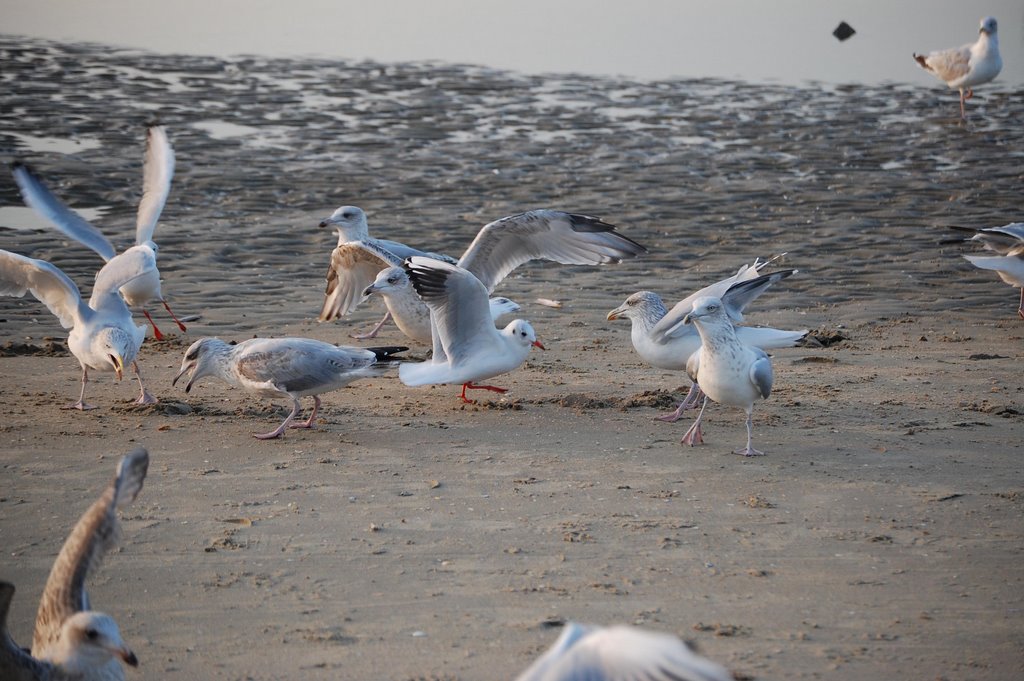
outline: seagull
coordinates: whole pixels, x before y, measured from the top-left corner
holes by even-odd
[[[722,666],[696,654],[678,637],[664,633],[648,631],[629,626],[597,627],[570,622],[552,647],[517,677],[516,681],[732,681],[733,675]]]
[[[537,339],[533,327],[524,320],[514,320],[501,330],[496,328],[489,310],[487,288],[476,276],[459,266],[424,257],[413,256],[406,261],[405,270],[419,296],[430,309],[434,334],[433,353],[429,362],[405,363],[399,366],[399,378],[407,386],[417,386],[431,384],[462,384],[461,400],[471,402],[466,396],[466,389],[482,389],[504,394],[507,389],[489,385],[478,385],[474,382],[509,372],[518,367],[526,360],[531,347],[545,348]]]
[[[758,277],[759,271],[772,261],[755,260],[752,266],[744,265],[734,275],[702,289],[682,300],[668,312],[658,294],[648,291],[640,291],[629,296],[623,304],[608,313],[607,320],[614,320],[624,317],[631,320],[631,337],[634,349],[646,362],[658,368],[685,372],[687,360],[701,347],[701,338],[694,326],[681,324],[682,319],[692,310],[694,300],[706,296],[722,297],[728,319],[734,323],[743,321],[743,309],[775,282],[794,274],[797,270],[783,270],[762,276],[760,285],[726,294],[734,283],[751,280]],[[735,326],[740,342],[764,349],[791,347],[807,335],[807,330],[787,331],[766,327]],[[693,383],[686,398],[673,413],[657,417],[660,421],[675,422],[700,398],[699,386]]]
[[[383,375],[393,364],[387,358],[408,348],[403,347],[369,348],[340,347],[308,338],[250,339],[236,345],[229,344],[217,338],[207,337],[194,342],[186,352],[179,372],[172,381],[172,386],[187,372],[191,371],[185,390],[187,394],[199,378],[213,374],[228,383],[266,397],[288,396],[293,402],[292,411],[277,429],[266,433],[253,435],[259,440],[282,437],[287,428],[313,428],[321,402],[319,394],[339,389],[358,379]],[[313,396],[314,408],[306,422],[292,423],[300,410],[300,397]]]
[[[152,262],[152,269],[120,290],[130,308],[139,307],[152,326],[155,338],[162,341],[163,335],[144,306],[152,300],[160,301],[182,332],[187,331],[185,325],[174,315],[161,292],[160,276],[156,266],[158,246],[153,240],[154,231],[169,194],[175,163],[174,154],[163,127],[155,126],[148,128],[143,183],[143,196],[138,209],[136,229],[136,244],[119,255],[110,241],[99,230],[61,202],[26,165],[17,162],[11,167],[14,178],[20,189],[25,203],[51,222],[62,233],[94,251],[107,262],[139,252]]]
[[[484,226],[458,261],[446,260],[470,272],[485,285],[488,295],[514,269],[531,260],[549,260],[563,264],[594,265],[619,262],[646,252],[646,248],[617,232],[615,227],[596,217],[548,209],[541,209],[503,217]],[[430,331],[424,320],[429,318],[429,312],[410,287],[403,284],[393,271],[381,280],[382,270],[398,266],[406,257],[382,244],[379,249],[356,247],[351,242],[337,246],[332,256],[332,265],[328,275],[328,292],[324,305],[330,319],[351,312],[361,300],[375,292],[384,294],[391,315],[402,330],[413,339],[428,342]],[[494,311],[506,314],[511,310],[506,299],[496,304]],[[391,276],[396,276],[396,285],[388,285]],[[390,251],[391,257],[381,254],[379,250]],[[362,287],[357,286],[360,281],[367,281]],[[426,254],[437,259],[436,254]]]
[[[994,270],[1005,283],[1021,289],[1021,298],[1017,313],[1024,320],[1024,223],[1012,223],[1004,226],[980,229],[961,227],[953,228],[974,232],[974,236],[968,241],[980,241],[986,248],[999,254],[994,256],[964,255],[966,259],[980,269]]]
[[[1001,72],[1002,62],[999,50],[996,18],[990,16],[982,19],[980,23],[979,36],[975,43],[964,45],[960,47],[934,51],[926,55],[912,54],[920,66],[947,84],[949,88],[959,90],[960,96],[961,119],[966,121],[965,101],[973,96],[973,87],[993,80]]]
[[[752,448],[752,412],[755,401],[769,398],[773,381],[773,373],[770,359],[764,350],[744,343],[739,337],[722,299],[712,296],[702,296],[693,301],[692,311],[683,318],[682,324],[695,324],[702,342],[699,351],[691,355],[687,362],[687,373],[705,395],[700,412],[696,420],[683,438],[683,443],[693,445],[703,442],[700,427],[703,414],[709,397],[717,403],[743,408],[746,412],[747,442],[745,449],[733,452],[746,456],[759,456],[765,453]],[[735,283],[725,295],[736,289],[740,295],[760,285],[759,279]]]
[[[365,262],[353,261],[359,255],[343,248],[345,244],[357,241],[395,256],[400,264],[406,257],[423,256],[454,263],[455,259],[446,255],[422,251],[398,242],[370,237],[366,214],[361,208],[354,206],[342,206],[335,210],[332,215],[319,223],[319,227],[334,227],[338,235],[337,247],[333,250],[326,278],[325,299],[317,321],[331,321],[354,310],[367,297],[360,292],[374,281],[375,274],[388,265],[368,268]],[[351,335],[352,338],[361,340],[374,338],[392,315],[390,310],[368,333]]]
[[[346,264],[338,267],[339,276],[346,276],[350,273],[361,275],[376,276],[371,285],[365,288],[362,294],[363,298],[374,293],[382,294],[390,315],[402,333],[411,339],[427,344],[432,342],[429,308],[420,300],[402,266],[402,260],[376,244],[360,241],[353,241],[337,246],[332,257],[332,262]],[[494,320],[519,310],[520,306],[507,298],[495,297],[489,299],[491,313]]]
[[[65,542],[50,572],[36,617],[31,654],[18,647],[8,634],[7,617],[15,586],[7,582],[0,582],[0,678],[12,681],[54,681],[58,680],[93,681],[124,681],[125,675],[121,662],[133,667],[138,665],[137,658],[124,642],[114,619],[108,615],[91,609],[85,583],[107,553],[117,545],[121,530],[117,510],[131,503],[141,490],[148,468],[149,458],[146,450],[139,447],[123,457],[119,463],[115,477],[100,497],[80,518]]]
[[[110,261],[97,273],[91,298],[87,305],[83,300],[78,288],[64,272],[47,262],[0,250],[0,295],[20,297],[29,292],[48,307],[65,329],[71,329],[68,339],[68,348],[82,365],[81,393],[78,401],[65,408],[84,410],[96,408],[84,402],[89,370],[114,372],[120,381],[126,364],[130,364],[139,382],[140,395],[135,404],[150,404],[158,402],[144,387],[136,358],[145,336],[145,327],[134,325],[130,311],[117,291],[125,285],[151,272],[155,264],[142,252],[136,251]]]

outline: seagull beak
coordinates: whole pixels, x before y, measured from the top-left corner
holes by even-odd
[[[538,340],[534,340],[531,345],[538,348],[542,350],[546,350],[546,347]]]
[[[138,667],[138,660],[135,654],[130,649],[126,648],[120,648],[115,651],[115,654],[123,660],[128,665],[132,667]]]
[[[123,371],[124,367],[123,360],[118,354],[111,354],[109,356],[114,366],[114,370],[116,374],[118,380],[121,380],[123,376]]]
[[[617,320],[624,311],[624,306],[619,306],[608,313],[606,318],[610,321]]]
[[[187,372],[191,369],[193,369],[197,366],[195,362],[191,362],[184,364],[179,372],[172,381],[172,386],[176,385],[177,381]],[[193,381],[191,377],[185,387],[186,394],[190,391]]]
[[[684,317],[681,323],[684,325],[692,323],[693,319],[693,317],[692,313],[690,313],[685,316]]]
[[[365,288],[362,295],[365,297],[369,296],[379,290],[376,284],[372,284]]]

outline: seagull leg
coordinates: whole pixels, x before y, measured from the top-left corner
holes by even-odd
[[[703,415],[708,399],[705,394],[701,409],[695,421],[686,432],[681,440],[681,444],[686,444],[692,446],[703,443],[701,428],[701,423]]]
[[[966,98],[964,92],[961,88],[960,93],[961,120],[966,122],[965,103]]]
[[[187,328],[175,315],[169,306],[165,299],[161,301],[167,311],[178,326],[182,332],[187,332]]]
[[[1024,287],[1022,287],[1021,292],[1021,297],[1019,306],[1018,311],[1019,316],[1024,320]]]
[[[368,332],[364,334],[350,334],[351,338],[359,340],[370,339],[374,338],[385,324],[391,319],[391,314],[389,310],[380,321]]]
[[[314,395],[314,406],[311,414],[306,421],[299,423],[292,423],[288,426],[291,428],[313,428],[318,411],[321,404],[320,398],[316,395]]]
[[[277,429],[264,434],[252,434],[255,438],[263,440],[268,439],[272,439],[282,437],[285,431],[298,413],[300,409],[300,404],[298,398],[293,398],[293,408],[291,412]]]
[[[752,417],[753,405],[746,410],[747,415],[746,424],[748,438],[746,448],[742,450],[735,450],[733,453],[749,457],[754,456],[763,456],[764,452],[752,448]]]
[[[77,409],[83,411],[97,408],[93,405],[90,405],[84,402],[84,398],[88,376],[88,369],[83,364],[83,369],[81,383],[80,399],[75,403],[69,404],[61,409]]]
[[[696,402],[702,394],[697,383],[693,382],[686,396],[675,411],[670,414],[655,417],[655,420],[672,423],[680,419],[685,411],[695,407]]]
[[[164,338],[163,334],[160,331],[152,318],[147,310],[143,308],[143,313],[152,326],[154,333],[154,338],[158,341],[162,341]]]
[[[144,386],[137,362],[133,361],[131,366],[137,378],[140,388],[140,396],[135,402],[135,404],[157,404],[159,400],[149,393]]]
[[[461,395],[462,400],[466,403],[475,403],[474,401],[467,398],[465,393],[467,389],[483,389],[503,394],[509,391],[507,389],[489,385],[476,385],[471,382],[463,383],[463,389]]]

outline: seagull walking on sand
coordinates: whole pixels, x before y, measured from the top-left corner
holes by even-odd
[[[446,255],[418,250],[398,242],[370,237],[366,214],[361,208],[354,206],[342,206],[335,210],[332,215],[319,223],[319,227],[333,227],[338,233],[338,243],[332,254],[326,278],[325,297],[318,320],[322,322],[333,320],[354,310],[367,297],[362,291],[372,283],[378,272],[390,265],[365,260],[365,254],[344,248],[347,243],[360,242],[377,250],[382,250],[398,258],[399,263],[412,256],[428,257],[454,263],[455,259]],[[392,316],[390,309],[384,316],[368,333],[351,335],[355,339],[373,339]]]
[[[29,292],[48,307],[65,329],[70,329],[67,345],[82,367],[81,390],[79,400],[65,408],[84,410],[95,408],[84,401],[89,370],[114,372],[121,380],[125,365],[130,364],[138,380],[140,391],[136,404],[150,404],[158,401],[144,387],[136,358],[145,336],[145,327],[135,325],[128,308],[118,292],[123,286],[150,273],[155,264],[141,252],[126,253],[122,257],[107,263],[97,274],[90,300],[86,305],[77,287],[63,271],[47,262],[0,250],[0,295],[20,297]]]
[[[1002,60],[999,52],[997,20],[990,16],[982,19],[980,23],[979,35],[977,41],[960,47],[934,51],[926,55],[912,54],[921,67],[946,83],[949,88],[958,90],[960,94],[961,119],[966,120],[965,102],[973,96],[973,87],[993,80],[1001,72]]]
[[[514,320],[501,330],[496,329],[489,307],[487,287],[475,276],[459,266],[423,257],[413,257],[406,260],[405,269],[417,293],[430,310],[434,333],[432,358],[428,361],[419,363],[404,363],[399,368],[400,381],[409,386],[436,384],[462,384],[461,400],[471,402],[466,396],[466,390],[481,389],[505,394],[507,389],[491,385],[479,385],[475,382],[513,371],[525,361],[532,347],[543,348],[530,324],[523,320]]]
[[[108,263],[123,257],[143,257],[152,262],[152,266],[145,275],[136,279],[120,290],[130,308],[141,307],[143,313],[152,326],[155,338],[162,341],[163,335],[144,306],[152,300],[160,301],[182,332],[188,329],[175,315],[162,295],[160,277],[156,264],[158,246],[153,240],[154,231],[167,199],[174,170],[174,154],[163,127],[155,126],[148,129],[143,182],[143,195],[138,208],[136,227],[136,244],[119,255],[112,244],[103,233],[60,201],[27,166],[16,162],[12,168],[14,178],[20,189],[25,203],[51,222],[62,233],[94,251]]]
[[[273,431],[253,435],[258,439],[280,438],[288,428],[313,428],[321,403],[320,394],[339,389],[358,379],[383,375],[394,363],[387,361],[391,355],[408,349],[404,347],[368,348],[340,347],[308,338],[250,339],[236,345],[229,344],[217,338],[207,337],[194,342],[186,352],[179,372],[172,381],[173,386],[186,372],[191,372],[184,390],[189,393],[196,380],[212,374],[228,383],[265,397],[287,396],[292,400],[293,408],[281,425]],[[311,395],[314,400],[313,410],[305,422],[293,423],[300,410],[300,398]]]
[[[631,321],[631,338],[635,351],[647,362],[655,367],[675,371],[685,371],[689,357],[699,350],[702,342],[697,329],[692,325],[683,324],[682,320],[692,311],[694,300],[708,296],[721,298],[726,316],[734,325],[743,321],[743,312],[747,305],[774,283],[794,274],[796,270],[781,270],[759,277],[759,271],[772,261],[755,260],[752,266],[745,265],[734,275],[702,289],[682,300],[668,312],[658,294],[648,291],[641,291],[633,294],[621,305],[608,313],[607,320],[613,320],[625,317]],[[788,331],[765,327],[734,326],[737,336],[742,343],[766,350],[793,346],[807,335],[807,330]],[[655,417],[658,421],[675,422],[700,399],[700,386],[693,382],[685,399],[673,413]],[[729,291],[733,283],[758,280],[758,285]]]
[[[569,622],[553,646],[517,677],[516,681],[732,681],[733,675],[724,667],[695,653],[678,637],[664,633],[647,631],[628,626],[598,627]]]
[[[148,468],[148,453],[140,446],[119,461],[115,477],[100,497],[81,517],[63,545],[47,580],[36,617],[31,654],[17,646],[8,634],[7,617],[15,586],[0,581],[0,677],[6,681],[122,681],[126,678],[121,662],[133,667],[138,665],[137,658],[124,642],[114,619],[108,615],[91,609],[85,583],[101,562],[105,554],[117,545],[121,532],[117,511],[131,503],[141,490]]]
[[[646,252],[643,246],[617,232],[615,227],[596,217],[547,209],[541,209],[503,217],[484,226],[459,260],[448,260],[471,273],[485,285],[488,295],[513,270],[530,260],[545,260],[574,265],[596,265],[620,262]],[[324,308],[329,319],[351,312],[361,300],[374,293],[383,294],[391,315],[404,333],[415,340],[430,342],[429,312],[396,268],[406,257],[384,246],[378,249],[360,242],[347,242],[335,248],[328,277],[328,290]],[[497,299],[491,304],[495,316],[515,311],[519,307],[507,299]],[[370,281],[353,295],[352,288],[358,280]],[[391,257],[381,254],[379,250],[390,251]],[[332,290],[331,281],[340,283]],[[337,295],[343,289],[350,293]]]
[[[764,455],[752,447],[752,412],[755,401],[769,398],[773,382],[773,374],[771,362],[765,350],[742,343],[720,297],[705,296],[695,299],[691,312],[684,317],[682,324],[695,324],[702,342],[700,349],[688,358],[687,372],[705,395],[700,412],[694,423],[684,436],[683,443],[693,445],[702,443],[701,423],[708,397],[720,404],[743,408],[746,412],[747,443],[745,448],[734,452],[746,456]],[[756,286],[758,279],[738,283],[731,287],[741,291]]]
[[[961,227],[953,228],[973,232],[974,236],[968,241],[980,241],[985,248],[999,254],[992,256],[976,255],[964,255],[964,257],[978,268],[995,271],[1005,283],[1021,289],[1021,296],[1018,311],[1019,316],[1024,320],[1024,223],[1012,223],[1004,226],[980,229]]]

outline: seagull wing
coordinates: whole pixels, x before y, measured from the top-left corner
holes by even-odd
[[[326,286],[324,300],[318,321],[329,321],[350,313],[365,299],[363,292],[365,288],[373,283],[377,274],[382,270],[392,266],[401,266],[402,260],[387,250],[372,242],[352,241],[337,246],[332,253],[331,260],[326,277]]]
[[[492,342],[497,335],[490,309],[487,289],[473,274],[458,266],[428,258],[416,256],[407,260],[404,266],[416,292],[431,311],[433,330],[436,334],[435,347],[438,343],[451,362],[456,363],[480,345]]]
[[[357,372],[374,364],[377,360],[373,352],[357,348],[342,348],[310,339],[291,338],[287,339],[263,339],[247,342],[236,360],[236,369],[240,375],[251,381],[271,385],[276,389],[289,393],[302,393],[308,391],[326,390],[337,385],[349,375],[353,381],[360,376]]]
[[[62,678],[51,664],[35,659],[15,643],[10,635],[7,623],[10,605],[16,588],[8,582],[0,581],[0,677],[6,681],[48,681]]]
[[[564,646],[555,659],[544,657],[519,677],[516,681],[731,681],[732,675],[723,667],[692,652],[682,640],[670,634],[651,632],[625,626],[595,629]]]
[[[87,318],[90,312],[82,299],[78,288],[63,271],[48,262],[29,258],[0,249],[0,295],[20,297],[29,291],[57,317],[64,328],[71,328],[80,320]]]
[[[110,241],[95,227],[60,201],[38,178],[25,164],[15,163],[12,167],[13,176],[21,191],[24,202],[56,227],[62,233],[94,251],[107,262],[117,253]]]
[[[531,260],[542,259],[564,264],[589,265],[617,263],[647,252],[646,248],[617,232],[614,226],[594,217],[553,210],[536,210],[501,218],[483,227],[459,261],[459,266],[473,273],[490,292],[516,267]]]
[[[970,71],[971,45],[969,44],[960,47],[934,51],[923,57],[923,62],[918,61],[928,70],[932,72],[939,78],[947,83],[961,78]]]
[[[143,175],[143,195],[139,205],[136,228],[136,244],[142,244],[152,240],[154,231],[169,194],[175,165],[175,156],[163,126],[153,126],[148,129],[146,150]]]
[[[156,271],[157,267],[155,257],[151,249],[144,247],[132,247],[112,259],[97,273],[89,306],[95,310],[110,304],[119,305],[125,305],[117,291],[129,282],[139,277]]]
[[[773,372],[771,363],[767,353],[760,349],[751,347],[756,357],[750,368],[749,375],[751,381],[763,399],[767,399],[770,395],[773,383]]]
[[[85,583],[89,576],[100,564],[104,555],[116,545],[120,537],[120,524],[116,510],[130,504],[141,490],[148,468],[149,458],[146,449],[138,447],[120,460],[115,477],[95,503],[83,514],[65,542],[50,572],[37,613],[32,647],[33,651],[44,650],[57,639],[61,626],[66,619],[77,612],[90,609]]]

